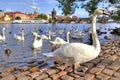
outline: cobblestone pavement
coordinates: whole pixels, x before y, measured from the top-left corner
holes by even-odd
[[[71,67],[67,67],[67,68],[63,65],[56,67],[54,65],[54,69],[53,67],[46,68],[40,67],[45,65],[47,64],[43,62],[45,61],[40,61],[39,64],[41,65],[33,65],[25,67],[20,68],[19,66],[16,66],[2,70],[0,72],[0,80],[120,80],[120,40],[116,40],[118,41],[111,41],[111,43],[101,44],[102,50],[98,57],[86,63],[82,64],[81,65],[78,70],[80,73],[81,74],[77,74],[73,73],[73,68]],[[35,64],[35,62],[32,63]]]

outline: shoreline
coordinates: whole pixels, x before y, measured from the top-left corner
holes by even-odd
[[[98,57],[88,62],[82,64],[80,65],[78,71],[81,73],[79,74],[73,73],[73,68],[71,67],[66,67],[63,65],[59,66],[45,67],[47,65],[47,61],[46,60],[40,61],[39,60],[39,64],[34,61],[29,64],[34,64],[34,65],[23,67],[22,68],[18,66],[14,66],[6,69],[0,70],[0,80],[31,80],[31,79],[36,80],[119,80],[120,78],[120,40],[113,40],[108,43],[102,44],[101,45],[101,52]]]

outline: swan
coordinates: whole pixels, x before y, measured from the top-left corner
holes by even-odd
[[[37,34],[33,35],[35,36],[33,44],[33,48],[35,49],[39,49],[40,48],[41,50],[42,44],[42,38],[39,40],[37,40],[38,35]]]
[[[5,28],[2,28],[2,34],[0,36],[0,41],[4,41],[4,43],[6,38],[5,35]]]
[[[43,39],[47,39],[49,38],[44,35],[40,35],[41,40],[40,38],[38,41],[37,37],[38,39],[38,34],[34,34],[35,38],[34,37],[33,48],[36,49],[41,49],[42,47],[42,46]]]
[[[100,14],[104,14],[109,15],[109,13],[104,9],[99,8],[95,10],[93,14],[92,21],[92,35],[93,43],[92,45],[88,45],[83,43],[76,43],[78,42],[74,43],[69,43],[62,46],[53,52],[45,53],[43,53],[43,55],[49,57],[53,57],[57,60],[60,60],[64,62],[65,63],[67,64],[65,65],[69,65],[73,64],[74,68],[74,72],[79,74],[79,72],[77,72],[77,68],[80,66],[77,66],[81,64],[79,63],[83,63],[91,60],[95,58],[99,55],[101,49],[99,40],[98,39],[96,31],[96,20],[97,16],[102,15]]]
[[[22,27],[22,36],[17,36],[19,35],[14,34],[14,38],[19,41],[24,41],[24,29]]]
[[[69,43],[69,36],[70,32],[67,32],[67,36],[66,34],[67,38],[67,41],[66,41],[59,37],[55,37],[57,38],[53,41],[51,41],[49,42],[53,45],[62,45],[68,43]]]
[[[76,32],[71,34],[71,37],[76,39],[83,38],[84,38],[85,34],[81,31],[80,32]]]

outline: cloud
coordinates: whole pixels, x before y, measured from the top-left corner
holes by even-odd
[[[30,8],[35,9],[37,8],[38,10],[37,3],[34,1],[36,0],[32,0],[31,3],[27,2],[26,3]]]
[[[49,4],[53,4],[57,1],[53,0],[47,0],[45,1]]]
[[[5,11],[10,12],[14,10],[11,9],[5,9]]]

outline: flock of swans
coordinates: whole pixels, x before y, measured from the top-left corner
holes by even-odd
[[[77,31],[76,33],[75,28],[74,28],[70,31],[65,32],[65,30],[60,28],[61,29],[57,28],[56,31],[53,32],[49,26],[47,33],[46,31],[45,34],[43,34],[39,35],[39,32],[38,27],[35,32],[32,32],[32,34],[34,37],[34,39],[32,43],[32,48],[41,50],[43,45],[43,40],[48,40],[50,44],[54,46],[58,45],[62,45],[68,43],[69,43],[70,39],[68,38],[71,36],[73,38],[73,36],[77,36],[75,37],[74,38],[79,38],[77,37],[82,38],[83,38],[81,34],[78,33],[82,33]],[[23,27],[20,33],[19,31],[19,35],[15,33],[14,32],[13,37],[15,40],[24,42],[26,40],[25,37],[27,33],[26,34],[24,29]],[[4,41],[6,41],[5,31],[5,27],[3,27],[2,32],[0,36],[0,41],[6,42]],[[59,35],[63,35],[61,34],[66,35],[66,40],[65,40],[61,37],[56,36]],[[51,37],[56,37],[53,41],[51,38]]]
[[[58,49],[52,52],[46,53],[44,53],[42,54],[48,57],[53,57],[57,60],[60,60],[64,62],[67,66],[73,64],[74,64],[74,72],[77,73],[78,73],[77,70],[76,70],[79,64],[82,63],[89,61],[97,57],[100,52],[101,48],[100,47],[100,42],[99,42],[96,30],[96,20],[97,16],[102,15],[100,14],[104,14],[108,15],[108,12],[106,10],[102,9],[96,9],[93,14],[92,21],[92,32],[91,30],[93,43],[92,45],[88,45],[83,43],[75,42],[69,42],[69,36],[71,35],[72,38],[84,38],[85,35],[84,32],[79,32],[78,33],[77,28],[74,28],[73,30],[65,32],[65,31],[66,30],[61,30],[54,32],[53,33],[49,27],[48,34],[49,35],[38,35],[38,29],[37,31],[32,33],[34,37],[34,41],[32,43],[32,47],[36,49],[41,48],[42,48],[43,40],[46,39],[50,42],[49,43],[55,46],[56,45],[62,45]],[[64,31],[66,35],[66,37],[67,41],[66,41],[63,39],[59,37],[56,37],[54,41],[51,40],[51,36],[56,36],[56,32],[60,33],[58,34],[63,34]],[[25,40],[25,34],[24,29],[22,29],[22,33],[21,36],[19,36],[15,34],[14,33],[14,37],[16,40],[23,41]],[[5,35],[5,28],[3,28],[2,36],[1,34],[0,36],[0,41],[4,41],[6,40]]]

